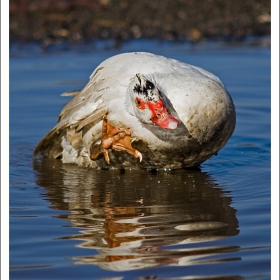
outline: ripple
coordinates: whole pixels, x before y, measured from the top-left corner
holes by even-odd
[[[46,191],[45,197],[55,209],[68,210],[69,214],[64,213],[56,218],[67,219],[70,223],[71,227],[79,229],[79,233],[62,237],[62,239],[80,241],[74,247],[81,248],[86,248],[99,253],[91,256],[81,256],[72,258],[75,263],[94,264],[106,269],[118,271],[125,270],[132,270],[147,267],[178,265],[192,265],[198,262],[208,262],[208,260],[202,261],[206,256],[219,255],[223,252],[238,250],[237,247],[213,246],[214,243],[224,238],[238,234],[238,221],[236,217],[236,210],[230,206],[231,199],[223,188],[214,182],[210,175],[199,170],[180,170],[176,171],[151,173],[144,171],[130,171],[126,172],[97,170],[87,170],[76,166],[60,164],[44,158],[43,162],[34,162],[34,168],[39,171],[37,175],[37,183],[44,187]],[[203,244],[199,247],[189,247],[195,244]],[[52,173],[54,163],[56,172]]]

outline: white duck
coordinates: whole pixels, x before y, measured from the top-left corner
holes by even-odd
[[[234,131],[236,118],[234,105],[231,98],[222,82],[214,75],[200,68],[171,59],[149,53],[137,52],[139,53],[126,53],[114,56],[104,61],[94,70],[87,85],[81,91],[77,91],[74,98],[63,108],[59,116],[57,125],[40,141],[35,149],[34,154],[40,153],[44,156],[55,158],[62,158],[63,163],[76,163],[80,165],[105,168],[111,167],[120,168],[130,167],[153,168],[180,168],[197,166],[218,152],[226,143]]]

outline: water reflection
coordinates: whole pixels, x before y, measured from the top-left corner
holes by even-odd
[[[236,210],[231,207],[231,198],[222,187],[216,184],[208,174],[199,170],[179,170],[171,172],[152,173],[144,171],[135,171],[97,170],[82,168],[75,165],[61,164],[60,160],[42,159],[42,161],[34,161],[34,168],[37,178],[36,183],[46,189],[46,199],[51,202],[52,208],[62,210],[69,210],[70,214],[61,215],[57,218],[67,219],[76,228],[80,229],[78,234],[64,237],[66,239],[74,239],[82,241],[76,246],[91,249],[93,254],[75,258],[75,263],[85,263],[96,264],[105,269],[119,271],[164,265],[185,265],[225,261],[234,259],[225,257],[225,253],[236,251],[239,247],[229,246],[219,246],[213,241],[238,234],[238,221],[236,217]],[[218,255],[223,253],[223,257]]]

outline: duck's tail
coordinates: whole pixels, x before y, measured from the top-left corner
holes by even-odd
[[[56,127],[54,127],[51,131],[47,133],[43,139],[38,143],[34,150],[33,155],[34,157],[39,154],[40,154],[44,157],[53,158],[59,158],[62,156],[62,152],[63,150],[61,145],[62,139],[62,138],[66,133],[65,129],[59,130],[58,131]]]

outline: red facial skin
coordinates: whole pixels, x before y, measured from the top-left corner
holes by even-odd
[[[136,98],[135,101],[136,106],[140,109],[143,110],[147,107],[151,110],[152,114],[151,121],[155,124],[162,128],[169,129],[176,129],[179,123],[179,121],[171,115],[169,113],[162,100],[163,99],[160,99],[155,103],[147,101],[148,102],[146,102],[139,98]]]

